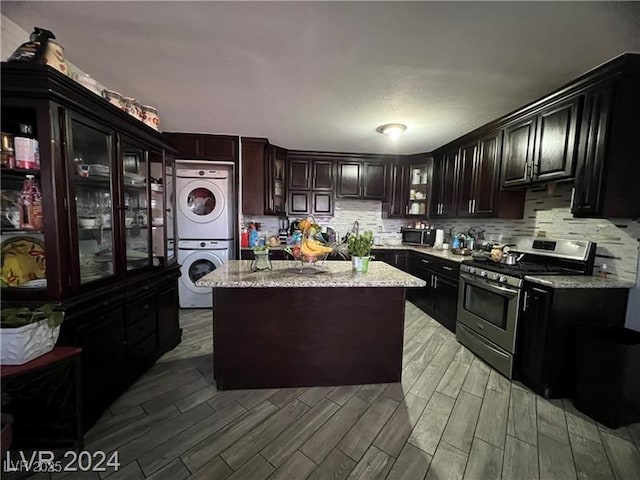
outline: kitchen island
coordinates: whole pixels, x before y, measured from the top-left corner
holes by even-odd
[[[197,281],[197,285],[213,288],[214,375],[219,389],[299,387],[396,382],[401,380],[402,356],[406,288],[424,286],[426,282],[382,262],[371,261],[367,274],[356,274],[351,271],[351,262],[341,261],[325,262],[317,273],[305,267],[300,274],[299,261],[272,261],[272,271],[251,272],[251,261],[234,260]]]

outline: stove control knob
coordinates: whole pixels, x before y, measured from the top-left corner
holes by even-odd
[[[499,282],[503,283],[507,282],[507,277],[503,275],[500,275],[498,279]]]
[[[468,273],[475,274],[476,272],[476,268],[472,267],[470,267],[468,271],[470,272]]]
[[[481,270],[479,273],[481,277],[487,277],[487,271]]]

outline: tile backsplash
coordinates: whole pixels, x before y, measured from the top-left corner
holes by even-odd
[[[606,263],[608,274],[622,280],[637,282],[637,276],[640,241],[640,220],[610,219],[574,218],[570,211],[572,184],[557,184],[553,190],[545,187],[531,188],[526,193],[524,217],[520,220],[484,219],[456,219],[433,222],[434,227],[456,232],[467,232],[470,227],[485,231],[485,238],[505,242],[516,236],[545,236],[550,238],[587,239],[597,243],[594,273],[599,273],[602,265]],[[316,217],[322,225],[332,226],[342,236],[351,229],[355,219],[359,222],[360,231],[371,230],[384,241],[390,238],[400,238],[399,227],[408,224],[408,219],[382,219],[382,205],[380,201],[336,200],[334,217]],[[273,217],[246,217],[243,221],[258,221],[263,223],[262,231],[268,235],[278,233],[278,219]]]
[[[527,190],[523,220],[482,219],[454,219],[441,225],[445,230],[452,229],[453,233],[461,232],[466,233],[471,226],[477,230],[484,229],[486,238],[504,241],[516,236],[545,236],[550,238],[581,239],[597,242],[594,274],[598,274],[603,264],[607,265],[607,273],[622,280],[637,282],[637,267],[640,243],[640,221],[625,219],[574,218],[570,210],[572,184],[557,184],[553,190],[549,190],[545,187],[531,188]]]

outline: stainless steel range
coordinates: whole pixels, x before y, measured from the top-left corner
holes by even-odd
[[[488,259],[483,261],[474,259],[462,262],[461,269],[456,332],[457,340],[507,377],[512,378],[519,314],[522,303],[526,303],[526,299],[522,297],[522,285],[526,275],[543,275],[592,274],[596,247],[595,243],[587,241],[523,237],[517,240],[515,249],[519,254],[520,259],[514,266],[494,262]]]

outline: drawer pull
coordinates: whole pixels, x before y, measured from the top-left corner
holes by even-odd
[[[431,262],[428,260],[422,259],[420,260],[424,263],[428,263],[427,264]]]
[[[453,269],[452,267],[444,266],[443,264],[442,268],[449,271],[452,271]]]

